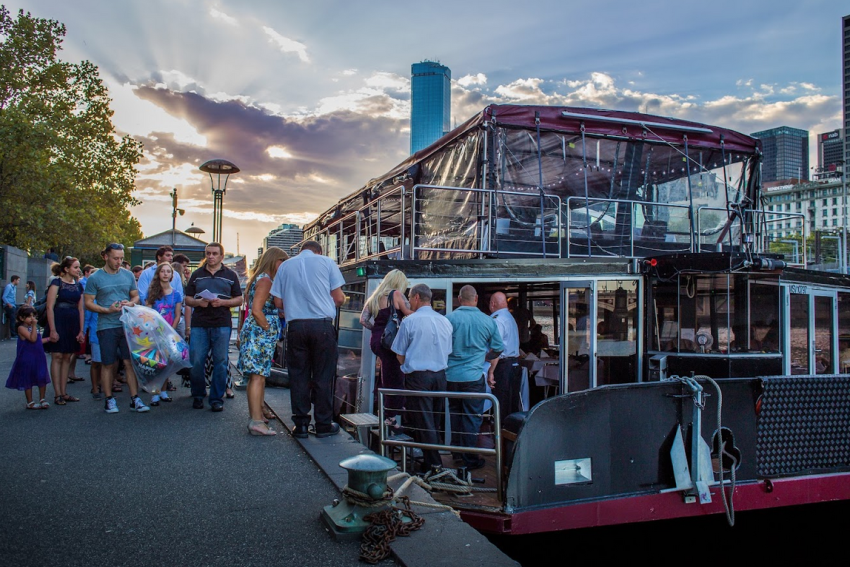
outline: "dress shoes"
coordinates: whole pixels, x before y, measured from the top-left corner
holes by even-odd
[[[308,427],[307,425],[295,425],[291,430],[292,436],[296,438],[306,438],[309,436]]]
[[[340,428],[337,423],[333,423],[329,425],[316,425],[316,438],[323,438],[333,436],[340,432]]]

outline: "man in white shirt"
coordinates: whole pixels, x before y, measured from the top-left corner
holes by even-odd
[[[163,263],[172,263],[174,255],[173,247],[169,246],[162,246],[156,252],[156,264],[150,266],[142,271],[138,278],[137,285],[140,299],[142,305],[146,305],[148,292],[156,270],[159,265]],[[173,289],[179,292],[182,297],[184,294],[182,279],[179,274],[175,274],[171,283]]]
[[[402,321],[391,350],[397,354],[402,370],[405,374],[405,389],[419,391],[446,391],[446,371],[449,355],[452,350],[452,326],[447,318],[434,311],[431,306],[432,292],[426,284],[417,284],[410,289],[408,296],[411,308],[414,312]],[[414,439],[419,443],[438,445],[434,412],[442,413],[443,400],[430,397],[408,397],[405,402]],[[433,466],[442,466],[442,461],[436,449],[423,450],[425,473]]]
[[[341,288],[345,281],[337,265],[329,258],[322,255],[321,245],[313,240],[303,243],[300,253],[282,263],[275,276],[271,290],[276,307],[284,310],[287,323],[287,341],[286,362],[290,380],[291,403],[294,423],[293,437],[307,438],[312,406],[316,437],[326,437],[337,434],[340,428],[333,420],[333,390],[338,356],[337,335],[333,324],[337,308],[344,302],[345,296]]]
[[[508,307],[508,302],[504,293],[496,292],[491,297],[489,305],[491,316],[495,321],[502,339],[504,349],[499,357],[490,361],[488,373],[488,381],[500,404],[500,417],[503,424],[507,415],[521,410],[521,401],[520,394],[522,374],[519,364],[519,333],[518,326]]]

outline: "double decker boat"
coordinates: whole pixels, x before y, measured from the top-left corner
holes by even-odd
[[[761,151],[757,139],[728,129],[687,121],[622,111],[538,106],[491,105],[427,148],[345,198],[305,228],[305,239],[318,240],[343,269],[346,299],[337,319],[340,349],[338,384],[345,412],[375,412],[376,361],[358,317],[365,300],[391,268],[402,269],[412,283],[426,283],[434,292],[434,309],[450,313],[461,286],[471,283],[482,299],[499,290],[518,301],[514,312],[524,336],[534,319],[537,342],[522,336],[535,355],[522,361],[528,380],[528,411],[509,417],[496,433],[496,466],[484,470],[490,491],[463,498],[445,497],[469,523],[485,532],[520,534],[711,514],[850,499],[850,280],[845,275],[808,270],[805,246],[810,227],[802,212],[764,211],[760,177]],[[797,233],[804,253],[787,260],[777,252],[779,234]]]

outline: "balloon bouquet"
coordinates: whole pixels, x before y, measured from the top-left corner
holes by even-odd
[[[155,394],[159,393],[165,381],[173,374],[180,370],[191,366],[188,345],[160,314],[148,307],[140,306],[124,307],[120,318],[131,355],[131,359],[138,381],[144,390]]]

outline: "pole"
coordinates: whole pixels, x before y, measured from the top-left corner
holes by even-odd
[[[847,198],[846,175],[846,160],[842,165],[842,224],[842,251],[841,272],[843,274],[847,274],[847,232],[848,228],[847,219]]]
[[[171,242],[173,248],[175,241],[176,220],[177,214],[177,191],[175,187],[170,195],[172,198],[172,221]]]

